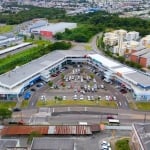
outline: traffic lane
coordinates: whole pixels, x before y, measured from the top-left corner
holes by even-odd
[[[115,88],[115,84],[113,84],[105,83],[105,85],[109,91],[110,91],[111,95],[116,97],[118,107],[121,108],[126,109],[130,109],[128,105],[128,102],[125,96],[124,97],[124,93],[123,95],[119,90]]]

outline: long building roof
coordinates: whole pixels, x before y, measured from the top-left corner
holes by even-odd
[[[71,50],[61,51],[62,50],[58,51],[52,52],[39,58],[28,63],[22,66],[12,70],[4,74],[0,75],[0,85],[1,85],[8,88],[13,88],[18,85],[29,79],[45,70],[46,69],[51,66],[58,62],[60,60],[61,60],[66,57],[78,57],[83,56],[87,54],[87,51],[83,50]]]
[[[93,59],[101,63],[101,64],[109,69],[115,73],[119,73],[120,74],[124,77],[126,78],[124,79],[128,79],[128,81],[134,82],[134,83],[143,88],[150,88],[150,75],[146,74],[145,74],[130,67],[124,65],[120,63],[116,62],[113,60],[97,54],[90,54],[89,56]]]

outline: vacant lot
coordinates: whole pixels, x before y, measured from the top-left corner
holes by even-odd
[[[4,25],[0,26],[0,34],[6,33],[12,31],[12,30],[14,26],[10,25]]]

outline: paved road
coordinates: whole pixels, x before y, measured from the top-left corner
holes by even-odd
[[[145,112],[141,112],[137,111],[122,109],[112,109],[96,107],[55,107],[51,108],[47,108],[31,109],[27,109],[20,112],[13,113],[13,119],[20,120],[21,118],[27,123],[47,123],[47,122],[51,124],[76,124],[80,121],[85,121],[89,123],[98,123],[102,121],[107,122],[107,117],[106,112],[108,115],[113,114],[112,116],[116,118],[117,119],[119,119],[122,125],[130,125],[133,123],[138,122],[142,122],[147,121],[145,122],[150,122],[150,112],[146,112],[146,120],[145,117]],[[58,115],[52,116],[50,115],[55,112],[61,112],[56,114]],[[80,112],[84,112],[85,110],[85,113],[81,114],[78,113]],[[92,112],[91,114],[89,113],[86,114],[87,111]],[[70,112],[73,111],[73,113]],[[97,111],[97,115],[96,113]]]

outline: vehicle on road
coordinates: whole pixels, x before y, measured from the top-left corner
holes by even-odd
[[[16,108],[13,109],[13,112],[17,112],[21,111],[21,109],[16,107]]]
[[[108,119],[109,126],[110,125],[120,125],[120,121],[117,119]]]

